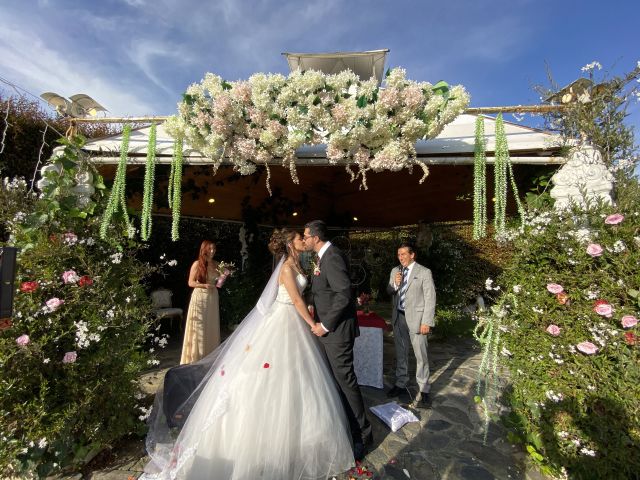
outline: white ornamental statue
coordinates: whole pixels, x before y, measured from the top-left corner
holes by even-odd
[[[592,146],[584,144],[571,150],[568,156],[568,161],[550,178],[554,186],[550,191],[551,197],[555,199],[555,210],[564,210],[572,204],[585,208],[588,201],[599,199],[608,204],[612,204],[613,176],[603,161],[601,152]]]
[[[93,176],[91,172],[87,171],[78,171],[75,176],[76,185],[72,189],[73,193],[78,197],[77,204],[81,209],[87,206],[92,196],[95,192],[95,188],[93,184]],[[53,172],[60,174],[62,170],[62,166],[58,163],[49,163],[41,168],[40,171],[41,178],[36,184],[39,190],[42,190],[52,182],[46,177],[46,173]]]

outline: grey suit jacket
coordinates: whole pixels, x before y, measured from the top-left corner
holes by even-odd
[[[435,323],[436,292],[431,272],[429,269],[421,265],[416,262],[413,266],[408,280],[408,284],[405,301],[405,316],[410,332],[415,333],[419,333],[421,325],[427,325],[433,327]],[[399,296],[395,286],[395,274],[400,271],[399,267],[395,267],[391,270],[387,291],[392,296],[393,304],[392,321],[393,325],[397,321]]]

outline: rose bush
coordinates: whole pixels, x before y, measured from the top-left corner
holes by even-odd
[[[498,363],[508,368],[511,375],[511,387],[506,396],[512,411],[506,418],[533,457],[547,473],[560,474],[564,468],[570,478],[633,478],[640,470],[640,458],[637,453],[640,446],[640,355],[637,318],[640,313],[640,187],[636,186],[631,198],[619,198],[627,207],[624,212],[607,205],[593,206],[589,211],[541,212],[531,218],[512,243],[517,254],[497,280],[501,293],[490,313],[480,320],[499,334],[485,337],[490,358],[496,352],[504,352]]]
[[[141,431],[144,427],[138,380],[141,371],[154,361],[143,347],[161,339],[149,331],[150,307],[142,282],[151,269],[136,258],[137,245],[131,241],[120,243],[122,225],[116,221],[108,241],[101,241],[98,234],[103,185],[95,170],[80,156],[77,146],[68,142],[63,155],[54,158],[53,164],[63,167],[46,176],[48,183],[39,197],[27,193],[25,182],[4,182],[0,200],[4,231],[9,237],[5,243],[19,248],[13,317],[0,328],[0,449],[0,477],[43,478],[54,472],[73,469],[97,451],[129,433]],[[87,200],[73,194],[75,174],[92,172],[96,193]]]

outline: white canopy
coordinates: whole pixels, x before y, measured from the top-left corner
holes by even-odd
[[[291,71],[299,70],[315,70],[320,71],[326,74],[336,74],[346,70],[351,70],[363,81],[375,77],[380,85],[384,72],[384,67],[386,55],[390,50],[387,49],[368,51],[356,52],[312,53],[282,53],[287,59]]]

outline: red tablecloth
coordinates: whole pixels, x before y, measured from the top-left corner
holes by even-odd
[[[357,310],[357,318],[359,327],[366,327],[379,328],[387,330],[391,330],[391,326],[387,324],[383,318],[374,312],[370,312],[366,313],[361,310]]]

